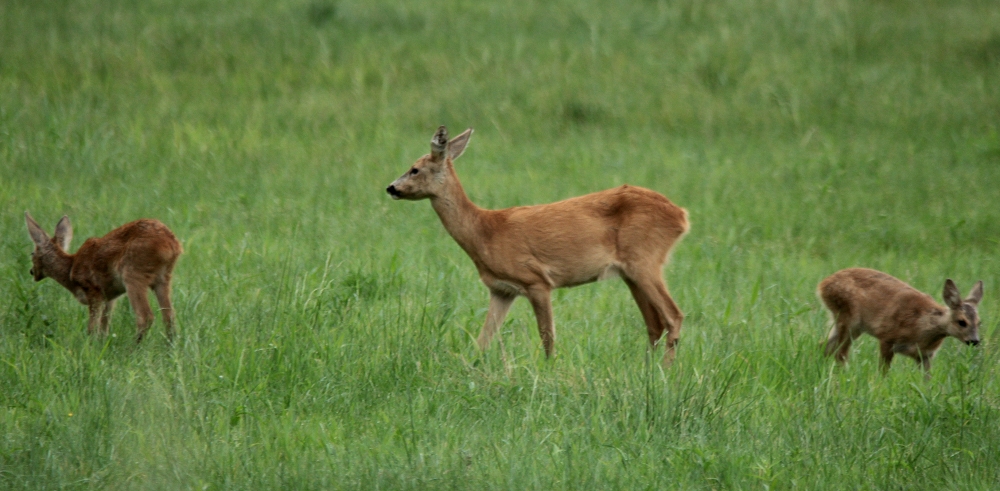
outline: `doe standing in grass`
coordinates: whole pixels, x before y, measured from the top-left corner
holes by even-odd
[[[128,297],[136,317],[137,327],[136,343],[140,343],[154,319],[147,295],[147,288],[154,291],[163,316],[168,339],[172,339],[174,315],[170,299],[170,284],[173,268],[182,251],[181,245],[169,228],[157,220],[142,219],[128,223],[112,231],[103,237],[87,239],[74,255],[68,253],[72,235],[72,227],[67,216],[63,216],[56,227],[54,236],[50,238],[26,211],[25,217],[29,233],[35,245],[31,273],[37,282],[49,276],[74,294],[77,300],[89,308],[88,332],[92,334],[99,325],[101,334],[108,334],[108,323],[116,298],[125,293]]]
[[[853,268],[840,271],[823,280],[818,287],[818,295],[832,313],[833,325],[825,349],[826,357],[836,352],[837,361],[846,362],[852,341],[863,333],[871,334],[879,340],[882,371],[886,373],[895,354],[908,356],[921,363],[928,378],[932,359],[946,337],[952,336],[973,347],[980,342],[978,330],[980,323],[977,308],[983,296],[983,281],[978,281],[964,300],[952,279],[945,280],[943,295],[946,306],[939,305],[932,297],[885,273],[865,268]]]
[[[627,185],[550,204],[491,210],[479,208],[468,199],[453,167],[453,161],[462,155],[472,133],[471,128],[449,141],[442,125],[431,139],[431,153],[420,158],[385,190],[395,199],[420,200],[429,198],[445,228],[475,263],[482,281],[490,291],[490,300],[485,322],[478,339],[479,348],[484,350],[503,322],[516,296],[526,296],[532,304],[546,356],[553,355],[555,336],[550,295],[553,289],[574,286],[616,276],[622,277],[629,288],[644,318],[650,343],[654,346],[666,332],[665,364],[672,360],[681,329],[683,314],[671,297],[662,277],[662,269],[672,248],[689,229],[686,210],[675,205],[662,195],[647,189]]]

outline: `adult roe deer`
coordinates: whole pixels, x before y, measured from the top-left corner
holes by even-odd
[[[972,346],[980,343],[978,330],[980,323],[977,307],[983,296],[983,281],[977,282],[966,298],[962,299],[954,282],[950,278],[945,281],[943,295],[946,306],[939,305],[932,297],[885,273],[865,268],[852,268],[839,271],[825,279],[818,285],[818,295],[831,312],[834,323],[825,347],[825,355],[829,356],[835,352],[837,360],[842,363],[848,359],[851,342],[863,333],[871,334],[879,340],[882,372],[886,373],[895,354],[908,356],[921,363],[928,379],[932,359],[946,337],[951,336]]]
[[[666,331],[667,339],[663,363],[672,362],[684,315],[670,296],[662,276],[662,269],[672,248],[689,229],[686,211],[655,191],[628,185],[548,204],[489,210],[478,207],[466,196],[452,163],[462,155],[472,133],[471,128],[449,141],[445,127],[441,126],[432,138],[430,154],[421,157],[385,190],[395,199],[419,200],[428,198],[447,231],[475,263],[481,279],[490,291],[489,309],[477,343],[484,350],[503,322],[514,299],[520,295],[526,296],[532,305],[546,356],[553,356],[555,335],[550,296],[552,289],[579,285],[615,276],[622,277],[632,293],[646,324],[650,344],[654,347]]]
[[[110,315],[117,297],[126,292],[136,317],[137,327],[136,343],[140,343],[155,318],[146,295],[148,287],[154,291],[163,316],[168,339],[172,339],[174,315],[170,299],[170,283],[173,268],[182,251],[181,245],[171,231],[160,221],[149,219],[140,219],[124,225],[99,238],[88,238],[73,255],[68,253],[72,235],[72,227],[66,215],[56,225],[55,234],[50,238],[26,211],[25,216],[29,234],[35,245],[32,257],[31,273],[37,282],[49,276],[66,288],[83,304],[89,307],[88,333],[93,334],[99,322],[101,334],[107,334]]]

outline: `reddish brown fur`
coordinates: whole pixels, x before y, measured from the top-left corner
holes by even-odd
[[[72,236],[72,229],[68,217],[64,216],[57,225],[55,234],[51,239],[26,212],[26,220],[30,236],[35,243],[32,273],[36,281],[51,277],[74,294],[77,299],[89,308],[88,332],[93,333],[99,324],[101,334],[107,334],[110,315],[116,298],[126,293],[136,315],[137,327],[136,343],[140,342],[152,323],[154,316],[147,298],[147,288],[154,290],[164,319],[167,337],[172,339],[174,315],[170,299],[170,284],[173,268],[182,251],[181,245],[171,231],[159,221],[148,219],[137,220],[124,225],[99,238],[88,238],[74,255],[67,252]]]
[[[894,355],[898,353],[913,358],[922,365],[928,377],[932,359],[946,337],[952,336],[971,345],[979,344],[978,329],[980,322],[976,308],[982,297],[982,281],[976,284],[966,299],[962,300],[952,280],[946,279],[943,296],[948,306],[941,306],[928,295],[887,274],[870,269],[854,268],[840,271],[823,280],[818,287],[818,295],[831,312],[834,323],[824,350],[827,356],[836,353],[837,361],[846,362],[852,341],[863,333],[871,334],[879,340],[882,369],[887,372]]]
[[[502,323],[513,300],[520,295],[528,297],[534,310],[546,355],[553,355],[555,336],[550,297],[552,289],[573,286],[621,275],[631,290],[646,323],[650,343],[655,345],[666,331],[668,342],[663,362],[670,363],[679,337],[683,315],[669,294],[662,277],[662,269],[672,248],[688,230],[687,212],[652,190],[627,185],[549,204],[493,210],[479,208],[468,199],[454,170],[453,161],[462,154],[471,134],[471,128],[448,142],[443,125],[432,141],[432,153],[421,158],[386,190],[395,198],[415,200],[429,198],[445,228],[475,263],[481,278],[490,291],[490,306],[477,344],[484,350]]]

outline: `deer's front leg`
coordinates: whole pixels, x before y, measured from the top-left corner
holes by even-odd
[[[920,353],[920,358],[918,361],[922,366],[925,380],[929,381],[931,378],[931,374],[930,372],[932,359],[935,353],[931,352],[932,353],[917,352]]]
[[[480,350],[485,350],[488,346],[492,338],[502,325],[509,310],[516,296],[491,290],[489,307],[483,327],[477,340],[477,344]]]
[[[880,352],[880,370],[883,376],[887,375],[892,361],[895,354],[895,343],[891,341],[880,340],[879,344]],[[842,348],[842,350],[845,354],[844,358],[846,358],[846,350]],[[846,343],[849,350],[849,342]]]
[[[551,291],[546,287],[532,287],[527,290],[527,295],[532,305],[537,320],[539,332],[547,358],[551,358],[554,353],[555,334],[551,303]]]
[[[92,297],[88,297],[88,301],[89,317],[87,331],[88,329],[88,334],[93,335],[101,322],[101,318],[105,308],[105,302],[102,298]]]
[[[109,324],[111,313],[113,309],[115,303],[114,299],[107,301],[104,306],[102,314],[100,318],[100,329],[102,334],[105,335],[109,334]]]

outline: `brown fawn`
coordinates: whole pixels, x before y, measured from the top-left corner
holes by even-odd
[[[37,282],[49,276],[71,292],[76,299],[89,308],[88,332],[93,334],[99,325],[100,333],[107,335],[110,315],[117,297],[126,293],[136,317],[137,327],[136,343],[141,342],[154,319],[147,295],[147,288],[154,291],[163,316],[168,339],[172,339],[174,315],[170,299],[170,284],[173,268],[182,251],[181,245],[171,231],[160,221],[149,219],[142,219],[128,223],[99,238],[88,238],[73,255],[68,253],[73,232],[68,216],[63,216],[56,226],[55,234],[50,238],[26,211],[25,217],[29,234],[35,245],[33,253],[31,274]]]
[[[662,195],[647,189],[627,185],[549,204],[493,210],[479,208],[466,196],[452,163],[462,155],[470,139],[472,128],[448,141],[446,128],[442,125],[432,138],[430,154],[421,157],[385,190],[395,199],[417,200],[428,199],[448,232],[471,258],[490,293],[489,309],[476,344],[484,350],[503,322],[514,299],[522,294],[531,302],[546,356],[553,356],[555,335],[550,296],[552,289],[579,285],[616,276],[622,277],[632,293],[646,324],[650,345],[654,346],[667,333],[664,365],[672,362],[684,315],[669,294],[662,276],[662,269],[672,248],[689,229],[686,210],[675,205]]]
[[[978,330],[980,323],[977,307],[983,295],[983,281],[978,281],[964,300],[952,279],[945,280],[943,296],[946,306],[939,305],[932,297],[885,273],[865,268],[851,268],[837,272],[822,281],[818,287],[818,295],[832,314],[833,326],[826,343],[825,352],[827,357],[835,352],[838,362],[846,362],[852,341],[865,332],[879,339],[882,372],[886,373],[895,354],[911,357],[921,364],[928,379],[932,359],[946,337],[951,336],[971,346],[976,346],[980,342]]]

